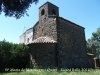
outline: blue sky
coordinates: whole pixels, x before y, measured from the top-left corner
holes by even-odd
[[[86,40],[90,38],[92,35],[92,33],[96,31],[96,29],[100,27],[100,0],[47,0],[50,2],[54,4],[59,7],[59,15],[64,18],[73,22],[85,28],[85,34]],[[6,39],[7,41],[15,43],[19,43],[19,36],[27,29],[33,26],[34,26],[34,24],[38,21],[39,17],[39,10],[38,8],[43,4],[48,1],[46,0],[39,0],[39,4],[38,2],[35,6],[34,2],[27,12],[29,15],[29,17],[25,15],[26,16],[19,18],[21,19],[17,19],[13,17],[5,17],[3,12],[0,16],[0,40]],[[26,27],[24,30],[24,26]]]

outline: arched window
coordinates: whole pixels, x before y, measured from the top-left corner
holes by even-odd
[[[27,44],[29,41],[29,37],[27,40]]]
[[[41,16],[45,14],[45,10],[43,9],[42,8],[41,15]]]
[[[53,8],[52,13],[52,15],[56,15],[56,12]]]
[[[33,42],[33,38],[32,36],[32,40]]]

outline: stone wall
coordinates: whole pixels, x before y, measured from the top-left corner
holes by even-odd
[[[59,7],[58,7],[55,5],[51,3],[48,4],[48,8],[49,12],[48,10],[48,15],[54,15],[59,16]],[[55,14],[53,14],[53,10],[55,10]]]
[[[47,2],[39,8],[39,21],[41,21],[47,18],[48,18],[49,15],[54,15],[59,16],[59,8],[53,4],[49,2]],[[44,14],[42,15],[41,16],[42,10],[44,10]],[[55,12],[55,14],[53,14],[53,9]]]
[[[95,59],[96,61],[96,68],[100,68],[100,59]]]
[[[93,60],[94,56],[88,55],[89,64],[89,68],[95,68],[95,67],[94,58]]]
[[[75,24],[70,22],[66,20],[64,20],[60,18],[58,18],[57,21],[57,37],[58,35],[57,46],[59,63],[58,62],[59,66],[59,67],[64,68],[74,68],[79,67],[77,68],[84,67],[88,67],[87,54],[86,48],[86,44],[85,37],[84,28],[81,27],[76,25]]]
[[[57,35],[56,22],[54,19],[56,18],[52,17],[50,18],[48,18],[40,22],[36,25],[34,26],[33,30],[33,34],[34,38],[32,39],[36,39],[42,36],[47,36],[53,40],[57,41],[55,40],[57,40]]]
[[[34,43],[36,44],[31,44],[29,45],[30,53],[33,57],[32,58],[34,61],[35,59],[35,62],[39,68],[55,68],[56,66],[56,60],[57,62],[56,57],[56,44],[54,43],[37,43],[39,44]]]

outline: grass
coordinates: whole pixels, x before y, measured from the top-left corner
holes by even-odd
[[[4,73],[0,73],[0,75],[100,75],[100,69],[93,69],[95,70],[92,69],[87,71],[83,70],[85,71],[76,71],[78,70],[72,71],[66,71],[68,70],[64,71],[66,70],[60,71],[56,71],[55,69],[53,70],[49,69],[45,70],[41,69],[29,69],[31,70],[27,70],[20,72],[14,72]]]

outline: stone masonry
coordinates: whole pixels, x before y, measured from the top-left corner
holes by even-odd
[[[33,33],[32,37],[31,42],[28,42],[27,44],[29,47],[32,58],[30,61],[31,63],[31,67],[38,66],[40,68],[65,68],[63,69],[70,68],[88,68],[88,59],[86,47],[85,35],[84,28],[76,24],[61,17],[59,17],[59,8],[53,4],[49,2],[44,3],[39,9],[39,20],[33,27]],[[22,35],[21,38],[26,37]],[[34,63],[31,62],[34,60]]]

